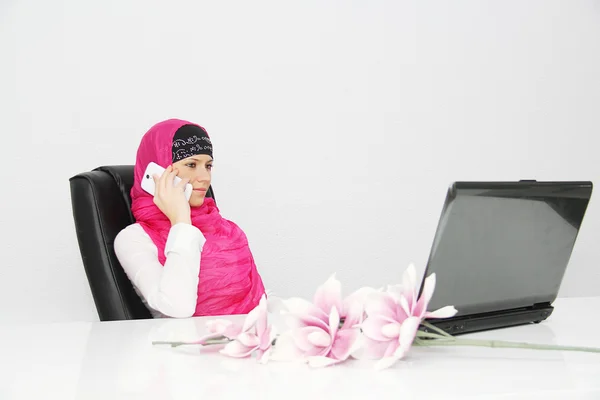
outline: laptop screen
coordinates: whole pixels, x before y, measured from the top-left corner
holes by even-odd
[[[439,223],[432,248],[426,274],[436,273],[436,289],[428,309],[433,310],[446,305],[454,305],[458,311],[457,316],[525,307],[539,303],[552,302],[556,297],[578,233],[591,193],[591,183],[470,183],[462,182],[453,184],[450,190]]]

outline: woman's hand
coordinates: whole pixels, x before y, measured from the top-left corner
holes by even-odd
[[[184,192],[185,185],[189,182],[189,179],[184,179],[176,185],[174,185],[174,179],[178,171],[170,165],[161,176],[153,175],[155,186],[154,204],[168,217],[172,225],[179,223],[191,223],[191,211],[189,202],[186,199]]]

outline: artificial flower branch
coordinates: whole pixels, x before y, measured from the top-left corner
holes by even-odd
[[[461,339],[453,337],[448,337],[436,334],[418,333],[414,345],[421,346],[474,346],[496,348],[518,348],[523,349],[546,350],[572,351],[600,353],[600,348],[573,346],[549,345],[521,342],[493,340],[469,339]],[[433,340],[420,340],[420,338],[435,339]]]
[[[210,339],[202,342],[196,341],[188,342],[178,341],[174,342],[168,341],[153,341],[152,344],[155,345],[168,345],[171,347],[176,347],[192,345],[200,345],[204,346],[215,345],[226,344],[232,341],[232,340],[225,337],[220,337],[222,338]]]
[[[546,350],[573,351],[589,352],[600,353],[600,348],[576,346],[547,345],[522,342],[517,342],[493,340],[465,339],[460,339],[440,330],[444,334],[437,334],[418,331],[413,345],[424,347],[431,346],[474,346],[496,348],[516,348]],[[227,344],[233,340],[223,337],[216,339],[210,339],[199,343],[198,341],[186,342],[152,341],[152,345],[168,345],[171,347],[175,347],[191,345],[199,345],[206,346]],[[431,329],[433,325],[423,322],[422,325]],[[276,338],[271,345],[276,345]],[[435,340],[421,340],[422,338]]]
[[[350,358],[378,360],[375,367],[379,369],[388,368],[406,356],[412,346],[477,346],[481,347],[573,351],[600,353],[600,348],[536,344],[516,342],[457,338],[428,322],[427,319],[450,318],[458,312],[452,305],[433,311],[426,310],[435,288],[436,278],[434,273],[425,279],[421,297],[418,293],[415,267],[411,264],[404,274],[402,284],[389,286],[385,289],[361,288],[346,297],[342,297],[341,284],[333,275],[317,289],[312,302],[299,298],[280,300],[276,298],[268,300],[263,295],[258,306],[249,313],[241,326],[223,318],[207,321],[208,334],[194,342],[170,341],[154,341],[153,345],[169,345],[173,347],[188,345],[224,345],[220,353],[231,357],[244,358],[256,354],[259,361],[265,364],[269,359],[277,361],[301,360],[313,367],[324,367],[344,362]],[[269,309],[282,315],[289,329],[278,335],[268,320]]]

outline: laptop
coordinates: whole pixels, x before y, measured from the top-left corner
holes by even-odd
[[[459,311],[454,317],[447,319],[432,319],[427,321],[453,335],[539,322],[546,320],[553,312],[553,302],[556,298],[590,199],[593,186],[591,182],[541,182],[528,180],[515,182],[455,182],[449,188],[438,224],[424,276],[436,273],[436,288],[427,310],[434,310],[451,304]]]

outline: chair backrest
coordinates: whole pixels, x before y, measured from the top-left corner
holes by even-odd
[[[100,320],[104,321],[153,318],[136,293],[131,283],[120,264],[114,251],[114,240],[118,233],[127,226],[135,222],[131,209],[130,191],[133,184],[133,165],[102,166],[88,172],[78,174],[69,179],[70,183],[72,209],[76,232],[83,264]],[[214,198],[212,186],[206,196]]]

